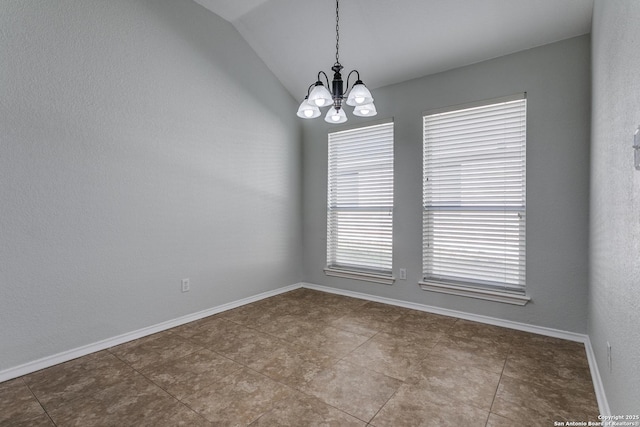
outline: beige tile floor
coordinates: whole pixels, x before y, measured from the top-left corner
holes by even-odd
[[[298,289],[71,361],[0,384],[0,426],[373,426],[377,427],[432,426],[553,426],[555,421],[597,421],[598,409],[583,344],[306,289]]]

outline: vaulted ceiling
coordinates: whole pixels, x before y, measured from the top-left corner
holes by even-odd
[[[593,0],[341,0],[340,5],[340,61],[347,72],[356,68],[367,87],[375,88],[517,52],[590,32]],[[318,71],[323,70],[331,77],[330,68],[335,61],[336,37],[335,0],[194,0],[233,24],[238,31],[296,99],[304,97],[310,84],[315,82]]]

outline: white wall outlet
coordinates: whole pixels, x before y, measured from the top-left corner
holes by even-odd
[[[181,291],[184,292],[189,292],[190,290],[190,282],[188,278],[186,279],[182,279],[181,284]]]
[[[401,268],[399,271],[400,276],[400,280],[406,280],[406,270],[405,268]]]
[[[612,372],[612,351],[610,343],[607,340],[607,357],[609,372]]]

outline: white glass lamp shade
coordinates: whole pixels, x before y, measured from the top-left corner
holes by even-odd
[[[329,123],[336,124],[343,123],[347,121],[347,118],[344,109],[342,109],[336,110],[335,107],[331,107],[327,113],[325,117],[325,121]]]
[[[346,103],[350,106],[355,106],[369,104],[373,102],[372,96],[370,92],[362,82],[358,83],[358,81],[353,87],[349,93]]]
[[[333,103],[332,97],[330,92],[321,84],[315,86],[309,95],[308,103],[317,107],[322,107],[327,106]]]
[[[374,104],[370,102],[370,104],[359,105],[354,108],[353,114],[357,116],[365,117],[369,117],[377,115],[377,111]]]
[[[309,104],[307,98],[304,99],[300,105],[296,115],[304,119],[310,119],[314,118],[319,117],[321,113],[318,107],[314,105]]]

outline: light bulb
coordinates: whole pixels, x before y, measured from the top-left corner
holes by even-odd
[[[341,109],[336,110],[335,107],[331,107],[327,113],[325,117],[325,121],[329,123],[334,124],[343,123],[347,121],[347,118],[345,113],[343,109],[339,108]]]
[[[302,102],[299,107],[296,115],[301,118],[306,119],[311,119],[320,116],[320,109],[313,104],[308,104],[308,98],[306,97]]]
[[[323,107],[329,105],[332,101],[332,96],[330,92],[326,89],[322,83],[318,81],[308,97],[308,103],[316,107]]]
[[[354,106],[365,105],[373,102],[373,98],[370,91],[366,87],[362,82],[363,81],[358,80],[354,85],[349,93],[346,103],[350,106]]]
[[[359,105],[354,108],[353,114],[357,116],[365,117],[369,117],[377,115],[376,107],[373,103],[369,103],[367,104]]]

